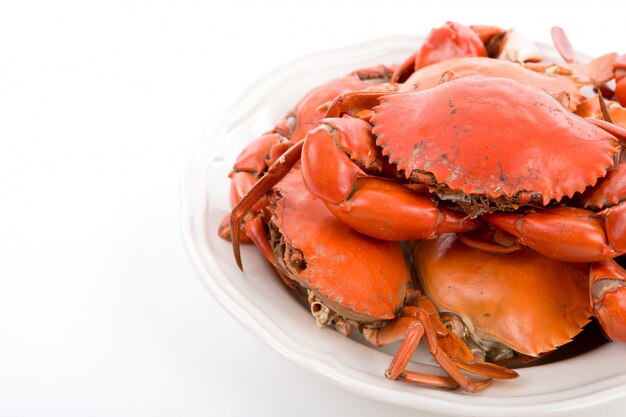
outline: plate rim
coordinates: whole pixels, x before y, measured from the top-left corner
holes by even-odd
[[[567,398],[554,399],[555,394],[505,397],[486,397],[474,394],[459,393],[458,399],[478,398],[477,402],[451,401],[447,398],[421,394],[421,387],[413,387],[416,392],[408,394],[399,389],[389,380],[389,386],[372,388],[354,375],[354,369],[342,365],[339,361],[329,364],[314,355],[305,347],[291,343],[289,337],[279,337],[277,333],[284,333],[280,328],[270,329],[260,325],[254,313],[256,306],[232,295],[233,288],[227,282],[216,280],[213,274],[222,274],[215,257],[203,257],[198,249],[193,217],[191,213],[194,201],[199,197],[193,193],[207,180],[196,176],[198,170],[205,173],[211,163],[210,158],[204,158],[211,153],[210,140],[214,133],[222,132],[243,114],[247,114],[260,103],[260,99],[279,84],[283,75],[309,67],[311,63],[328,64],[332,57],[351,55],[353,59],[357,51],[382,47],[388,43],[399,44],[420,42],[424,37],[406,36],[385,36],[347,46],[320,51],[299,57],[285,63],[261,76],[229,106],[220,112],[204,130],[198,146],[191,154],[184,166],[180,178],[180,200],[181,204],[180,221],[182,236],[187,255],[196,273],[205,287],[225,310],[255,336],[298,365],[355,394],[385,402],[418,410],[450,415],[463,416],[469,413],[487,416],[499,416],[504,414],[513,416],[559,414],[591,408],[626,396],[626,375],[605,380],[594,390],[583,394],[579,388],[560,391],[559,395],[572,394]],[[515,404],[515,409],[505,404],[507,400],[526,398],[531,396],[535,402],[531,404]],[[614,385],[608,386],[613,379]]]

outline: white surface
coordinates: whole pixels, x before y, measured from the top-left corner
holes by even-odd
[[[371,1],[349,2],[321,1],[302,9],[294,2],[247,3],[232,1],[219,5],[192,2],[0,3],[0,416],[73,416],[258,415],[266,416],[374,415],[415,416],[421,413],[350,394],[290,362],[250,334],[211,298],[191,267],[184,250],[179,228],[180,204],[179,180],[182,167],[201,141],[203,129],[215,113],[231,103],[261,74],[302,54],[382,36],[423,34],[447,20],[515,27],[532,38],[548,41],[551,24],[565,27],[577,49],[592,55],[611,50],[626,51],[622,21],[626,6],[599,2],[528,2],[528,8],[504,11],[502,2],[475,2],[472,6],[450,1],[436,7],[396,1],[393,7]],[[595,409],[594,415],[617,416],[626,405],[624,400]]]

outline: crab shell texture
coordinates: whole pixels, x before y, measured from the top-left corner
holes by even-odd
[[[587,324],[592,313],[589,298],[589,268],[587,264],[574,264],[555,261],[545,257],[527,248],[508,254],[495,254],[470,247],[464,244],[453,234],[443,234],[438,239],[419,242],[414,252],[414,261],[420,275],[425,293],[437,307],[440,312],[452,312],[462,319],[474,337],[484,341],[497,341],[522,354],[534,356],[553,350],[571,340]]]
[[[410,269],[399,243],[378,240],[358,233],[344,225],[331,214],[321,200],[313,196],[304,186],[300,169],[293,170],[277,184],[270,195],[272,216],[271,222],[279,231],[286,245],[301,252],[304,259],[304,267],[297,271],[290,267],[289,250],[285,250],[282,262],[289,276],[306,288],[313,291],[330,308],[346,318],[364,323],[392,319],[403,306],[405,292],[410,279]]]
[[[626,198],[626,162],[623,161],[607,172],[607,175],[599,181],[596,186],[585,191],[581,196],[585,207],[593,209],[601,209],[610,207],[618,204]]]
[[[432,88],[438,85],[446,72],[451,71],[458,77],[481,76],[506,78],[526,83],[542,89],[555,96],[566,93],[569,98],[568,110],[574,110],[580,103],[583,96],[579,91],[585,83],[575,77],[569,76],[546,75],[526,68],[518,64],[509,61],[482,57],[465,57],[446,60],[422,68],[411,75],[400,88],[400,91],[418,91]]]
[[[619,148],[617,138],[567,110],[552,96],[541,89],[510,79],[475,76],[456,79],[424,91],[391,94],[381,97],[371,119],[377,143],[391,162],[408,177],[436,188],[460,192],[468,196],[488,197],[492,201],[500,200],[513,201],[520,195],[530,196],[533,203],[546,205],[551,201],[580,192],[592,185],[612,167]]]

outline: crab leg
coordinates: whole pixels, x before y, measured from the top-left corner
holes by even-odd
[[[275,133],[266,133],[249,144],[238,156],[230,174],[231,181],[230,196],[231,206],[235,206],[248,192],[254,184],[263,174],[271,163],[288,148],[288,140],[284,137]],[[231,240],[230,217],[228,214],[222,221],[219,228],[218,233],[224,240]],[[256,211],[260,213],[265,205],[266,201],[259,201],[256,207]],[[245,233],[241,235],[243,241],[249,241],[248,237]],[[251,230],[249,231],[254,233],[254,226],[248,226]]]
[[[236,206],[253,187],[266,170],[269,165],[289,147],[289,141],[281,135],[274,133],[267,133],[249,144],[238,156],[230,175],[231,179],[230,197],[232,206]],[[270,246],[267,241],[263,217],[265,208],[267,204],[267,199],[261,198],[251,207],[245,220],[234,233],[230,223],[230,215],[221,222],[218,233],[221,237],[228,240],[237,236],[238,241],[252,241],[271,264],[276,268],[277,266]]]
[[[573,47],[570,42],[563,29],[556,26],[551,29],[551,34],[553,41],[555,47],[563,59],[568,63],[576,63],[576,58]]]
[[[267,204],[267,199],[263,198],[255,204],[244,223],[239,227],[243,229],[238,235],[243,238],[239,240],[251,241],[259,250],[264,257],[274,268],[278,275],[285,285],[297,294],[301,296],[302,294],[294,281],[286,277],[277,263],[267,237],[264,216],[264,209]],[[231,176],[232,180],[231,185],[231,197],[234,202],[240,201],[245,194],[252,188],[257,179],[255,176],[247,172],[234,172]],[[227,216],[222,222],[218,231],[221,237],[228,240],[232,236],[230,224],[230,216]]]
[[[257,180],[257,178],[248,173],[238,173],[232,172],[230,175],[231,180],[230,189],[230,195],[231,207],[237,204],[237,202],[248,192],[243,190],[250,189]],[[218,230],[218,235],[223,239],[228,241],[232,240],[232,235],[230,225],[230,213],[221,220]],[[249,243],[252,241],[245,230],[240,235],[240,239],[241,243]],[[258,203],[262,206],[262,202]]]
[[[268,191],[284,177],[299,160],[304,141],[300,141],[294,145],[276,160],[268,169],[264,176],[252,186],[248,192],[236,205],[232,210],[230,219],[232,236],[233,250],[237,264],[242,271],[243,269],[240,252],[240,232],[241,226],[249,217],[251,212],[259,200],[263,199]]]
[[[431,387],[452,389],[456,389],[460,386],[452,378],[444,376],[433,375],[411,371],[405,371],[399,375],[396,380],[400,382],[407,382]]]
[[[405,317],[422,317],[423,320],[427,320],[437,337],[436,344],[440,350],[444,352],[454,363],[457,367],[472,373],[496,379],[511,379],[519,376],[516,372],[504,367],[490,363],[475,360],[474,356],[463,341],[453,332],[448,331],[448,328],[441,322],[439,313],[435,306],[430,299],[414,289],[408,296],[406,301],[407,305],[402,310],[401,315]]]
[[[569,70],[573,70],[576,75],[587,77],[591,83],[595,85],[595,88],[608,98],[612,96],[613,92],[605,83],[615,77],[616,82],[619,74],[616,71],[619,65],[616,61],[618,58],[618,54],[613,52],[598,57],[583,65],[578,63],[574,50],[564,30],[559,27],[552,27],[551,32],[554,45],[561,56],[567,63],[564,67]]]
[[[270,133],[262,136],[246,147],[238,157],[231,174],[231,188],[230,193],[231,205],[235,206],[252,188],[269,164],[281,154],[288,143],[281,135]],[[265,227],[265,208],[268,203],[264,196],[251,208],[239,231],[240,241],[252,241],[264,257],[274,268],[285,285],[300,296],[301,294],[294,281],[286,277],[282,272],[277,263],[267,237]],[[221,222],[218,234],[223,238],[227,240],[231,239],[233,235],[230,223],[230,214]]]
[[[275,133],[267,133],[249,144],[238,156],[230,175],[231,181],[230,197],[232,206],[236,206],[241,199],[247,194],[267,168],[288,146],[287,138]],[[292,290],[300,293],[293,281],[284,276],[277,264],[266,236],[264,215],[267,204],[267,198],[262,198],[252,207],[243,225],[238,227],[236,235],[240,241],[254,243],[266,260],[270,262],[283,282]],[[219,236],[229,241],[233,237],[230,221],[230,214],[222,220],[218,232]]]
[[[382,346],[399,340],[403,341],[385,374],[389,379],[448,388],[456,388],[460,386],[467,391],[476,392],[490,385],[490,379],[476,383],[463,374],[446,353],[438,347],[436,334],[428,318],[424,317],[425,312],[420,312],[419,316],[415,318],[401,317],[394,320],[388,325],[381,329],[366,329],[363,333],[367,341],[377,346]],[[407,371],[406,368],[413,354],[423,337],[431,354],[445,371],[449,374],[451,378],[426,374],[413,371]]]
[[[494,365],[480,362],[468,363],[464,360],[473,361],[473,356],[463,342],[451,332],[440,333],[446,328],[439,322],[435,307],[425,297],[421,296],[412,301],[418,305],[405,307],[402,311],[401,316],[393,320],[387,325],[381,329],[369,328],[363,329],[363,335],[369,343],[378,346],[389,344],[399,340],[403,340],[390,365],[386,372],[386,376],[390,379],[427,385],[450,388],[460,387],[469,392],[477,392],[491,385],[491,378],[509,379],[518,376],[514,371]],[[413,354],[423,338],[431,354],[444,370],[450,375],[451,379],[412,371],[406,369]],[[461,369],[488,376],[484,381],[473,381],[463,373]]]
[[[626,271],[612,259],[594,263],[591,267],[590,274],[590,283],[593,311],[595,316],[600,323],[606,335],[612,340],[617,341],[626,342]]]
[[[248,240],[255,244],[267,260],[274,265],[275,261],[272,251],[267,241],[264,222],[264,210],[268,203],[265,197],[257,202],[249,212],[239,229],[243,228],[241,235],[243,235],[243,241]],[[235,207],[253,186],[257,182],[257,178],[247,173],[236,173],[232,176],[231,189],[235,195],[233,199]],[[224,224],[228,221],[228,227],[224,228],[220,227],[220,233],[227,229],[229,237],[233,238],[235,235],[240,236],[240,233],[233,233],[230,223],[230,214],[221,222]]]

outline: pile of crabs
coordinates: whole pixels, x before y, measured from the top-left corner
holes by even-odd
[[[489,26],[465,26],[450,22],[430,32],[419,49],[400,65],[360,69],[311,90],[273,129],[249,144],[240,154],[231,173],[232,213],[220,224],[220,236],[232,240],[237,263],[241,267],[239,244],[252,241],[288,287],[307,301],[318,325],[329,325],[345,335],[359,334],[375,347],[401,341],[385,375],[393,380],[476,392],[488,386],[492,380],[514,378],[513,364],[528,364],[570,342],[593,319],[611,341],[626,341],[626,271],[616,261],[626,250],[626,166],[622,153],[626,134],[626,55],[606,54],[582,65],[561,28],[552,28],[552,37],[564,63],[544,62],[535,45],[515,31]],[[443,372],[432,374],[409,369],[409,361],[421,340]]]

